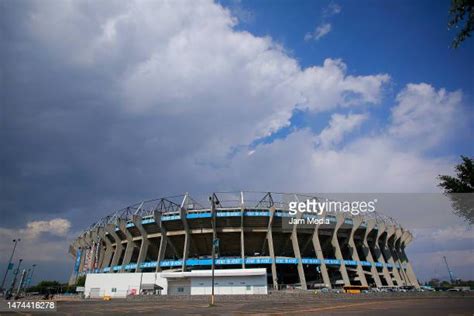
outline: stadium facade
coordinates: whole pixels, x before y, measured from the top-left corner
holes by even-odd
[[[274,193],[239,192],[235,193],[212,193],[212,201],[199,202],[188,194],[146,201],[125,208],[101,219],[92,225],[71,244],[69,252],[76,259],[70,282],[74,283],[78,276],[90,273],[109,273],[182,272],[211,269],[213,240],[217,236],[215,269],[242,269],[265,268],[267,272],[267,283],[270,288],[279,289],[296,286],[305,289],[323,286],[331,288],[346,286],[367,286],[378,287],[419,286],[415,274],[406,254],[405,249],[412,239],[412,234],[391,218],[375,213],[354,216],[349,213],[325,214],[326,222],[319,225],[293,225],[289,229],[287,224],[290,217],[289,201],[299,201],[314,197],[307,195]]]

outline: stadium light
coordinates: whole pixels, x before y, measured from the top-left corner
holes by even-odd
[[[34,264],[33,263],[30,276],[28,278],[28,287],[30,287],[32,282],[33,275],[35,268],[38,265]]]
[[[9,270],[12,270],[13,266],[12,261],[16,248],[18,242],[22,240],[20,239],[13,239],[14,246],[8,263],[7,268],[4,275],[0,289],[3,293],[4,291],[4,287],[5,283],[8,273]]]
[[[17,281],[18,274],[20,270],[21,264],[23,260],[24,259],[19,259],[19,261],[17,267],[14,272],[14,276],[9,290],[8,289],[7,299],[9,299],[12,295],[13,292]]]

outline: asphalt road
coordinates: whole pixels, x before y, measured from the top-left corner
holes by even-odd
[[[123,314],[140,315],[383,315],[465,315],[474,316],[474,294],[464,295],[459,293],[419,295],[411,295],[405,292],[404,295],[369,296],[365,295],[347,295],[329,296],[312,294],[296,295],[292,294],[284,295],[270,295],[266,297],[248,297],[225,298],[217,297],[217,304],[213,307],[208,307],[208,297],[193,297],[189,299],[177,297],[161,297],[157,299],[134,300],[116,299],[109,301],[89,300],[67,301],[59,301],[57,312],[51,313],[41,313],[41,315],[97,315],[108,314],[119,315]]]

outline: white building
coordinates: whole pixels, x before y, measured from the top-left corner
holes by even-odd
[[[150,284],[158,286],[157,290],[162,289],[158,294],[166,294],[167,283],[166,279],[161,278],[159,273],[99,273],[95,274],[91,273],[86,275],[85,289],[84,294],[86,297],[95,298],[106,296],[117,297],[125,297],[129,295],[136,295],[140,294],[145,290],[149,291],[149,286]]]
[[[215,295],[234,295],[257,294],[267,294],[267,284],[266,269],[229,269],[215,270]],[[161,277],[168,280],[168,284],[167,293],[171,295],[178,295],[182,294],[193,295],[210,295],[212,290],[212,270],[196,270],[189,272],[165,272],[161,273]]]
[[[165,295],[210,295],[212,286],[212,270],[196,270],[188,272],[135,273],[103,273],[87,274],[84,293],[86,297],[95,298],[106,296],[117,297],[125,297],[129,295],[149,294],[151,293]],[[267,294],[267,282],[266,269],[261,268],[259,269],[235,269],[215,270],[215,295],[222,295]]]

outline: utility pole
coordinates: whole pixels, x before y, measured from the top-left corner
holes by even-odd
[[[450,278],[451,284],[455,285],[455,280],[454,275],[449,266],[447,260],[446,256],[443,256],[445,263],[447,267]]]
[[[218,244],[218,240],[216,234],[216,206],[220,204],[220,202],[214,192],[213,195],[209,197],[209,199],[211,203],[211,217],[213,233],[212,244],[212,260],[211,258],[212,264],[211,262],[212,279],[211,284],[212,282],[211,295],[211,301],[210,306],[214,306],[215,302],[215,260],[216,248],[216,244]]]
[[[12,269],[13,268],[12,264],[12,260],[16,249],[17,243],[22,240],[20,239],[13,239],[14,246],[11,254],[9,260],[7,268],[4,275],[0,289],[3,293],[5,283],[8,273],[8,271]]]

